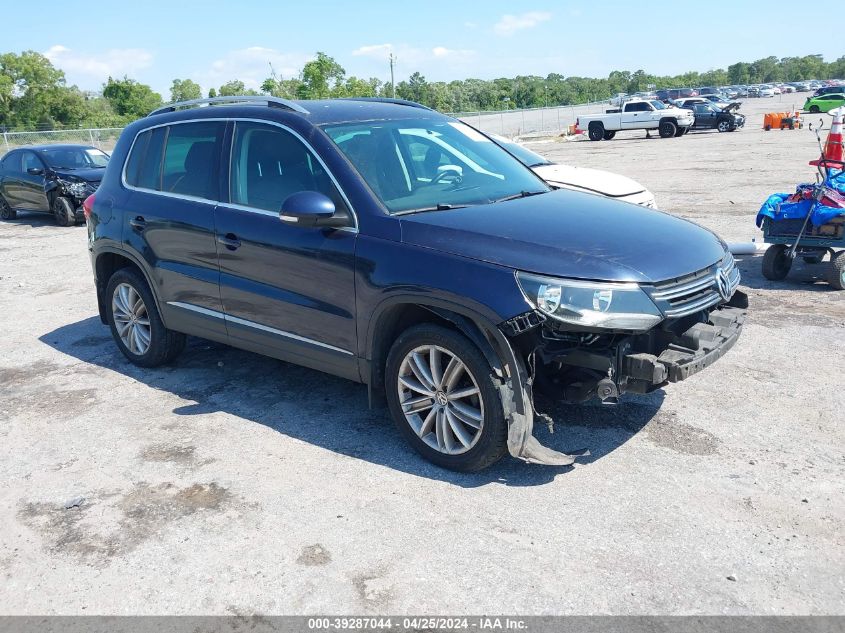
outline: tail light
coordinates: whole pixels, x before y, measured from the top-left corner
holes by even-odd
[[[92,212],[96,194],[92,194],[86,198],[83,203],[83,210],[84,216],[87,222],[89,220]]]

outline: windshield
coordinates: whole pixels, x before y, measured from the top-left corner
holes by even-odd
[[[658,110],[667,109],[665,104],[662,101],[656,100],[652,101],[649,101],[654,108]]]
[[[503,147],[517,158],[520,162],[529,167],[552,164],[549,160],[527,148],[517,143],[497,136],[494,141]]]
[[[324,126],[324,130],[349,160],[390,213],[435,210],[490,203],[509,198],[550,191],[548,186],[521,163],[489,139],[472,128],[457,121],[424,119],[354,123]]]
[[[41,156],[48,164],[51,168],[58,169],[72,169],[105,168],[109,161],[109,156],[100,150],[93,148],[56,148],[54,149],[45,149],[40,152]]]

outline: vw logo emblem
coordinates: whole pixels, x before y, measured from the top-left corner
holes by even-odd
[[[727,272],[723,269],[720,268],[717,273],[716,278],[717,289],[719,294],[725,301],[729,300],[731,295],[730,290],[730,281]]]
[[[436,398],[437,402],[440,406],[446,406],[448,403],[448,399],[446,395],[442,392],[438,391],[436,394]]]

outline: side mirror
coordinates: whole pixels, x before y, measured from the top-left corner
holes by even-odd
[[[335,217],[336,209],[331,199],[321,193],[313,191],[301,191],[291,195],[283,201],[279,217],[282,222],[301,227],[338,227],[347,225],[347,218]]]
[[[38,176],[39,176],[44,174],[44,170],[40,168],[34,167],[32,167],[27,169],[27,173],[31,175]]]

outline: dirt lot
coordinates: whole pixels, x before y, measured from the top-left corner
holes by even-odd
[[[799,264],[786,282],[772,284],[761,278],[759,258],[745,258],[740,265],[752,305],[749,324],[736,347],[712,369],[647,397],[628,397],[615,409],[596,404],[557,408],[555,435],[538,428],[540,439],[561,450],[589,447],[593,454],[572,470],[526,465],[509,458],[479,475],[455,475],[425,463],[407,448],[382,410],[368,411],[366,388],[291,365],[195,339],[173,367],[149,371],[127,364],[98,320],[84,228],[61,229],[43,215],[0,225],[0,456],[0,611],[10,614],[251,613],[725,613],[796,614],[845,613],[845,472],[841,377],[845,363],[845,295],[817,282],[823,268]],[[734,241],[758,236],[753,215],[764,197],[812,176],[806,162],[816,154],[815,138],[806,131],[765,132],[756,129],[768,104],[756,102],[746,130],[733,134],[699,133],[676,139],[645,140],[642,133],[622,134],[612,142],[562,141],[534,145],[554,160],[622,172],[652,188],[663,210],[696,220]]]

